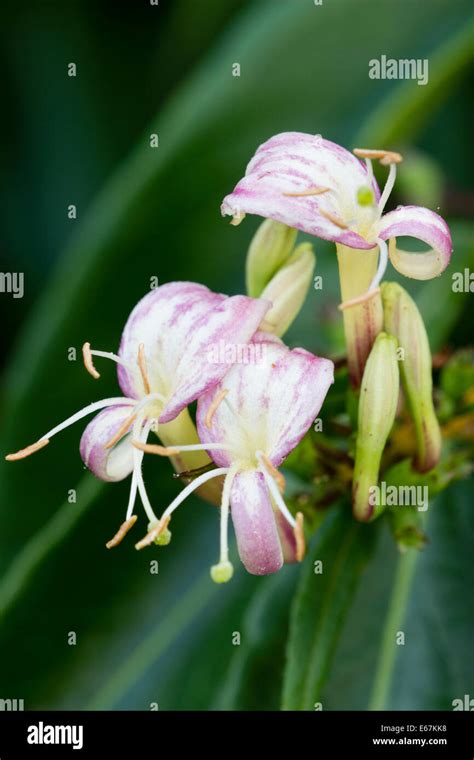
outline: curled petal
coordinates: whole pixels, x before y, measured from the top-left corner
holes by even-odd
[[[80,454],[85,465],[101,480],[112,482],[122,480],[132,473],[133,467],[133,448],[128,434],[123,438],[111,449],[106,449],[105,445],[119,430],[131,413],[131,406],[117,406],[106,408],[93,418],[84,430],[80,443]]]
[[[445,221],[436,213],[426,208],[415,206],[401,206],[385,215],[380,219],[378,236],[385,240],[389,239],[389,256],[394,267],[403,275],[420,280],[428,280],[440,275],[449,264],[452,251],[452,242],[449,229]],[[394,239],[398,236],[408,236],[416,238],[430,246],[430,250],[422,253],[410,253],[398,248]]]
[[[234,527],[236,533],[239,555],[248,572],[257,575],[266,575],[278,571],[283,563],[283,556],[273,511],[267,488],[262,474],[253,470],[238,473],[234,479],[231,491],[231,514]]]
[[[274,136],[259,147],[247,167],[245,177],[239,181],[233,192],[225,197],[221,207],[222,214],[239,217],[246,212],[275,220],[315,236],[345,244],[354,248],[369,248],[373,246],[365,241],[358,233],[348,228],[361,211],[357,206],[357,191],[368,183],[367,167],[344,148],[319,136],[296,132],[288,132]],[[373,179],[373,188],[376,200],[380,197],[378,186]],[[340,227],[325,214],[348,225],[344,229]]]
[[[227,466],[236,459],[249,460],[260,450],[266,454],[274,466],[278,467],[291,450],[295,447],[307,431],[318,413],[333,379],[333,363],[299,348],[290,350],[282,343],[265,341],[256,343],[256,351],[250,363],[234,365],[218,388],[200,398],[198,403],[197,424],[200,438],[203,443],[224,442],[233,450],[229,453],[222,451],[209,451],[210,455],[219,466]],[[206,416],[215,396],[223,387],[228,391],[225,398],[214,411],[210,426],[206,424]]]
[[[128,366],[135,368],[139,345],[144,344],[144,353],[151,390],[163,394],[167,400],[159,421],[165,423],[175,418],[180,411],[223,377],[229,368],[229,364],[213,359],[213,352],[221,346],[232,346],[250,341],[271,304],[267,301],[240,296],[230,297],[212,292],[204,286],[186,282],[177,282],[160,286],[145,296],[134,309],[125,327],[119,353]],[[144,395],[143,380],[138,368],[131,371],[125,367],[118,366],[119,382],[123,392],[136,399]]]

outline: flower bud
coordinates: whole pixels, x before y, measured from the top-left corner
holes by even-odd
[[[375,341],[365,366],[360,392],[353,486],[353,506],[354,516],[361,521],[367,521],[374,516],[374,505],[371,499],[372,487],[377,486],[381,457],[395,418],[399,393],[399,373],[397,357],[397,342],[395,338],[385,333],[380,333]]]
[[[296,247],[293,253],[284,265],[276,273],[262,292],[261,298],[271,301],[273,305],[266,315],[260,326],[261,330],[280,336],[284,334],[298,314],[303,304],[312,281],[316,260],[310,243],[303,243]]]
[[[427,335],[422,318],[414,301],[402,287],[395,283],[384,283],[382,290],[385,329],[397,338],[399,346],[402,350],[401,373],[403,387],[415,428],[417,451],[414,466],[420,472],[425,472],[431,469],[438,463],[441,453],[441,433],[434,409],[432,394],[432,365],[431,354]]]
[[[278,270],[288,259],[296,242],[297,230],[282,223],[267,218],[259,227],[253,238],[248,251],[246,263],[246,282],[248,295],[256,298],[261,296],[263,290]]]

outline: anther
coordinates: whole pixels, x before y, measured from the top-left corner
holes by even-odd
[[[150,394],[151,390],[147,369],[147,365],[145,353],[144,344],[140,343],[138,350],[138,356],[137,361],[143,381],[145,393],[146,395]]]
[[[132,443],[134,447],[144,452],[161,456],[173,456],[179,453],[181,449],[174,447],[167,447],[155,444],[147,444],[142,442],[138,440],[133,440]]]
[[[246,215],[245,213],[236,213],[230,221],[230,225],[237,226],[242,222]]]
[[[161,520],[148,532],[146,536],[135,545],[136,550],[140,550],[150,545],[155,542],[159,535],[165,531],[170,521],[170,516],[168,516]]]
[[[296,542],[296,558],[298,562],[302,561],[305,555],[306,547],[303,526],[304,520],[304,516],[302,512],[298,512],[296,515],[296,524],[294,529],[294,533]]]
[[[223,400],[228,394],[228,389],[223,388],[216,394],[209,407],[206,414],[205,419],[205,423],[206,427],[210,430],[212,425],[212,420],[215,413],[218,407]]]
[[[15,461],[23,459],[29,456],[49,444],[49,439],[41,439],[35,443],[15,453],[9,454],[4,458],[8,461]]]
[[[347,225],[341,220],[336,216],[330,212],[326,211],[322,209],[319,209],[319,213],[328,220],[334,224],[341,229],[346,230],[344,229],[349,229]]]
[[[283,192],[282,194],[287,197],[298,197],[315,196],[323,194],[331,190],[330,188],[324,187],[314,187],[307,190],[296,192]]]
[[[282,495],[285,491],[286,483],[285,479],[283,475],[273,464],[265,453],[261,452],[260,457],[263,461],[267,469],[273,478],[276,482],[279,490]]]
[[[362,295],[346,301],[338,305],[338,309],[342,311],[348,308],[359,305],[371,299],[376,295],[380,294],[380,288],[378,287],[369,291]]]
[[[112,438],[104,444],[104,449],[109,449],[113,447],[128,431],[130,427],[135,420],[137,416],[137,412],[133,412],[124,422]]]
[[[85,342],[82,348],[83,358],[85,368],[94,379],[100,379],[100,373],[96,369],[94,365],[93,360],[90,344],[89,342]]]
[[[381,165],[387,166],[391,164],[397,164],[403,162],[403,157],[400,153],[392,151],[372,149],[354,149],[353,152],[357,157],[377,160],[378,159]]]
[[[110,549],[120,544],[123,539],[135,523],[137,519],[137,515],[132,515],[129,519],[123,522],[119,529],[112,539],[106,543],[106,548]]]

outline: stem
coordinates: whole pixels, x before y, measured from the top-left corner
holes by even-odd
[[[383,324],[382,300],[379,294],[358,305],[343,310],[344,328],[347,350],[349,371],[353,385],[357,388],[360,384],[365,364],[373,343],[378,333],[382,330]],[[339,269],[341,294],[342,302],[347,301],[365,294],[368,290],[377,270],[378,247],[369,250],[363,249],[354,249],[337,243],[337,253]]]
[[[368,710],[384,710],[389,694],[394,666],[397,652],[396,635],[405,619],[406,608],[417,559],[419,554],[418,549],[409,549],[399,557],[387,618],[382,635],[381,644],[372,693]]]

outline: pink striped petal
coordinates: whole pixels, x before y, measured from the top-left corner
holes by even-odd
[[[183,409],[200,395],[219,381],[229,369],[230,364],[212,359],[213,349],[221,345],[225,347],[245,344],[249,342],[271,305],[268,301],[240,296],[229,297],[212,292],[202,285],[185,282],[177,282],[163,285],[147,294],[134,309],[126,325],[122,338],[119,354],[131,367],[135,367],[140,343],[144,344],[151,390],[165,395],[166,403],[159,420],[163,423],[170,421]],[[120,386],[125,394],[138,399],[144,395],[143,381],[137,367],[133,372],[119,365],[118,373]]]
[[[426,208],[415,206],[399,206],[396,210],[389,212],[382,217],[378,226],[378,236],[385,240],[390,238],[389,253],[392,264],[403,275],[420,280],[427,280],[440,275],[449,264],[452,251],[452,242],[449,229],[445,221],[436,213]],[[397,248],[396,236],[408,236],[416,238],[430,246],[430,250],[423,253],[411,253]]]
[[[357,202],[357,192],[361,186],[367,186],[367,170],[365,165],[352,154],[340,146],[319,136],[296,132],[288,132],[274,136],[259,147],[247,167],[245,176],[236,186],[233,192],[225,197],[221,207],[222,214],[236,216],[248,213],[279,221],[309,234],[356,248],[368,249],[374,246],[353,230],[343,230],[323,216],[320,211],[328,212],[350,226],[356,226],[362,212]],[[331,192],[303,197],[292,197],[284,194],[309,190],[316,188],[329,188]],[[377,201],[381,194],[374,179],[373,188]]]
[[[133,407],[126,405],[109,407],[103,410],[92,419],[83,432],[80,443],[80,455],[85,465],[101,480],[111,482],[122,480],[132,473],[133,467],[133,448],[128,435],[111,449],[104,449],[105,445],[117,432],[133,411]]]
[[[267,487],[262,474],[252,470],[238,473],[234,479],[231,491],[231,515],[237,539],[239,555],[248,572],[255,575],[266,575],[278,571],[283,563],[283,556],[273,511]]]
[[[281,343],[265,342],[257,344],[260,350],[253,363],[236,365],[230,370],[220,385],[199,399],[197,415],[197,425],[200,438],[203,443],[225,443],[232,448],[232,453],[221,451],[209,451],[210,455],[219,466],[228,466],[233,461],[255,461],[255,451],[263,451],[275,466],[279,466],[286,456],[298,443],[310,427],[319,411],[333,379],[333,363],[299,348],[290,350]],[[224,388],[228,390],[228,394],[218,407],[212,417],[210,429],[206,425],[209,409],[218,391]]]

